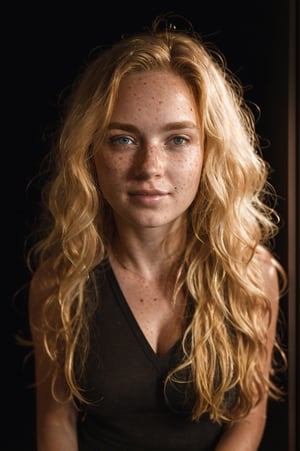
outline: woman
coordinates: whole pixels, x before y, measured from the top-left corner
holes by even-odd
[[[268,396],[278,398],[282,394],[273,377],[276,367],[273,357],[275,348],[281,350],[276,338],[280,291],[279,275],[284,278],[284,272],[267,247],[277,231],[276,215],[267,198],[269,192],[268,167],[261,157],[252,114],[245,104],[239,83],[225,69],[222,59],[208,49],[197,35],[166,26],[162,31],[158,19],[149,31],[123,39],[101,52],[88,64],[73,89],[55,147],[55,170],[45,190],[46,209],[50,220],[27,257],[33,273],[30,289],[29,310],[35,358],[37,407],[37,446],[39,451],[188,450],[257,450],[263,434]]]

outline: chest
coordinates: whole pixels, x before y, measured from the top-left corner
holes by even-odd
[[[93,449],[129,449],[200,450],[214,449],[222,429],[220,425],[214,424],[206,418],[199,422],[191,422],[187,416],[190,412],[186,405],[185,384],[180,383],[180,390],[176,389],[166,397],[164,381],[168,372],[177,366],[182,357],[182,350],[180,340],[162,355],[156,354],[137,322],[136,316],[144,317],[139,305],[151,300],[151,296],[161,294],[161,290],[140,290],[143,294],[143,303],[137,297],[129,295],[129,303],[124,296],[126,290],[135,288],[128,284],[121,289],[112,272],[108,269],[107,276],[99,278],[96,300],[96,308],[90,324],[90,348],[81,384],[84,389],[84,395],[92,402],[83,408],[82,419],[78,424],[81,430],[79,436],[89,444],[81,448],[89,449],[93,440]],[[169,318],[170,323],[173,316],[170,312],[168,303],[161,302],[157,299],[153,303],[154,307],[149,303],[146,316]],[[138,285],[135,293],[140,292]],[[157,324],[162,324],[161,318]]]
[[[162,355],[166,353],[174,344],[182,334],[182,330],[184,318],[185,304],[183,297],[177,297],[174,302],[172,298],[173,294],[173,287],[163,281],[146,281],[140,280],[136,277],[132,277],[117,271],[116,275],[120,288],[133,315],[138,325],[146,339],[155,353]]]

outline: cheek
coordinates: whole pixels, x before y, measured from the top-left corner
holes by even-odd
[[[108,182],[113,178],[116,182],[120,176],[124,175],[127,171],[127,164],[126,159],[122,156],[112,156],[111,154],[107,155],[99,155],[95,156],[95,165],[98,178],[99,179],[99,183],[104,182]]]
[[[178,188],[189,191],[194,191],[198,188],[201,176],[202,170],[202,159],[199,159],[198,155],[197,158],[187,160],[183,160],[178,163],[176,168],[177,172],[177,181],[179,179]]]

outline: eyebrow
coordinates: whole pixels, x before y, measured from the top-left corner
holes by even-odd
[[[165,124],[162,128],[163,131],[166,131],[182,129],[199,129],[199,125],[198,127],[194,122],[190,121],[180,121],[176,122],[172,122]],[[115,129],[119,129],[126,130],[134,132],[138,132],[139,131],[137,127],[132,124],[128,123],[116,122],[111,122],[108,126],[108,130]]]

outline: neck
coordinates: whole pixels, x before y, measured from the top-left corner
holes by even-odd
[[[164,240],[154,239],[148,236],[148,239],[140,239],[140,237],[132,235],[124,237],[118,234],[110,245],[109,254],[110,261],[125,270],[137,275],[145,280],[158,280],[168,274],[176,268],[182,251],[182,240],[175,236],[166,243]]]

